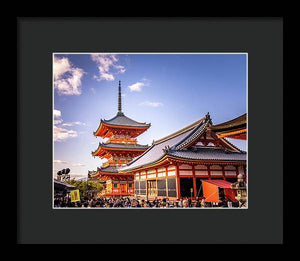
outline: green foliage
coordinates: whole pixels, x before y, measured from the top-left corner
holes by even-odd
[[[75,186],[76,189],[79,189],[81,198],[82,196],[86,196],[89,194],[96,194],[97,192],[101,192],[103,188],[103,185],[99,183],[92,181],[81,181],[73,179],[66,182],[69,184]]]

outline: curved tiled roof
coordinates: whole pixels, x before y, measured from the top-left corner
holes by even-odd
[[[101,147],[104,148],[118,149],[134,151],[135,150],[146,150],[150,147],[147,145],[131,144],[113,143],[103,143],[99,142],[98,148],[96,150],[91,152],[92,155],[96,153]]]
[[[171,156],[172,156],[184,159],[199,160],[213,160],[238,161],[242,161],[246,160],[246,153],[244,152],[236,152],[216,147],[201,147],[194,150],[169,150],[167,154]]]
[[[118,173],[118,169],[117,167],[109,166],[107,167],[103,167],[105,168],[99,167],[98,166],[97,171],[105,172],[110,173]]]
[[[99,147],[113,148],[128,149],[148,149],[149,147],[148,145],[132,144],[116,143],[99,143]]]
[[[247,119],[246,118],[247,114],[246,113],[234,119],[215,125],[211,126],[211,130],[215,131],[216,132],[227,130],[235,129],[244,128],[246,127],[246,123]]]
[[[116,116],[109,120],[101,120],[101,122],[111,125],[121,126],[136,127],[149,127],[151,126],[150,122],[149,124],[145,123],[141,123],[134,120],[126,116],[125,116],[123,112],[118,112]]]
[[[207,125],[211,122],[209,115],[208,118],[207,116],[203,122],[202,122],[186,137],[174,146],[172,147],[176,150],[179,150],[183,148],[188,145],[203,134],[206,129]]]

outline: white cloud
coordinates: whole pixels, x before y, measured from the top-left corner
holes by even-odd
[[[116,54],[91,54],[91,59],[96,62],[99,71],[99,75],[100,76],[94,75],[94,79],[98,80],[99,81],[104,80],[111,81],[115,80],[114,75],[119,73],[123,73],[127,70],[126,69],[125,67],[117,63],[119,60]]]
[[[54,78],[55,80],[59,79],[62,75],[71,70],[72,67],[68,59],[69,58],[63,58],[59,59],[58,57],[54,56],[53,70]]]
[[[60,118],[61,116],[61,111],[54,109],[53,114],[55,119],[56,118]]]
[[[70,178],[73,179],[73,178],[76,179],[83,178],[87,178],[87,173],[73,173],[72,171],[68,174],[70,174]]]
[[[82,125],[87,125],[85,123],[78,121],[74,122],[67,122],[62,124],[62,126],[67,126]]]
[[[54,120],[54,124],[56,125],[59,124],[60,124],[64,121],[61,119],[56,119],[58,120]]]
[[[141,91],[141,88],[146,84],[142,82],[138,82],[136,83],[128,86],[128,87],[130,90],[131,91]]]
[[[60,124],[64,121],[61,119],[61,111],[54,109],[53,112],[54,119],[54,123],[55,125]]]
[[[86,166],[84,164],[80,163],[75,163],[73,164],[72,165],[72,166],[77,167]]]
[[[54,131],[53,133],[54,137],[54,141],[58,141],[59,142],[65,140],[69,138],[74,138],[78,136],[77,132],[73,130],[69,130],[62,128],[58,127],[54,125]]]
[[[151,85],[150,84],[150,80],[149,80],[145,78],[142,79],[142,80],[133,84],[128,86],[128,87],[130,90],[131,91],[136,91],[140,92],[142,89],[142,87],[147,86]]]
[[[54,160],[54,162],[53,160],[54,164],[68,164],[68,162],[60,160]]]
[[[145,101],[141,103],[138,105],[143,106],[158,107],[163,106],[163,104],[159,102],[155,102]]]
[[[59,95],[80,95],[81,93],[81,79],[85,72],[82,69],[73,67],[68,58],[59,58],[55,56],[54,57],[53,65],[54,83],[54,87],[57,91]]]
[[[80,163],[72,163],[72,164],[66,161],[58,160],[54,160],[53,163],[56,164],[70,164],[75,167],[79,167],[86,166],[84,164]]]
[[[94,95],[96,93],[95,88],[90,88],[91,91]]]
[[[73,130],[69,130],[61,127],[70,127],[76,125],[87,125],[84,123],[79,121],[62,123],[63,121],[62,117],[61,119],[62,114],[61,111],[54,109],[53,113],[54,117],[54,124],[53,129],[54,141],[58,141],[59,142],[65,140],[69,138],[74,138],[78,136],[79,132]]]

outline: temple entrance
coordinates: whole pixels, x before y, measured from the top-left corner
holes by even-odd
[[[127,192],[126,185],[127,184],[120,184],[120,189],[121,193],[126,193]]]
[[[148,196],[156,197],[157,195],[157,184],[156,180],[149,180],[147,181],[148,183]]]
[[[237,180],[237,178],[226,178],[226,181],[233,183],[235,183]]]
[[[191,188],[192,190],[193,188],[193,178],[180,178],[180,193],[181,197],[191,197],[192,194],[192,198],[194,195],[193,191],[191,194]]]
[[[218,187],[219,200],[222,201],[226,200],[225,199],[225,193],[224,188]]]

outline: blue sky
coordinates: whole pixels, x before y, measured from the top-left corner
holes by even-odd
[[[88,170],[94,170],[102,164],[102,159],[91,157],[91,151],[95,150],[102,139],[94,137],[93,133],[99,125],[100,119],[110,119],[116,115],[118,103],[118,81],[121,80],[122,94],[122,111],[129,117],[137,121],[151,123],[150,129],[138,138],[139,144],[151,144],[153,140],[157,140],[174,132],[196,121],[209,112],[214,125],[239,116],[246,112],[246,83],[247,70],[246,63],[246,54],[98,54],[54,54],[53,61],[54,85],[54,173],[63,168],[70,167],[71,178],[86,177]],[[246,151],[246,142],[231,139],[229,141]]]

